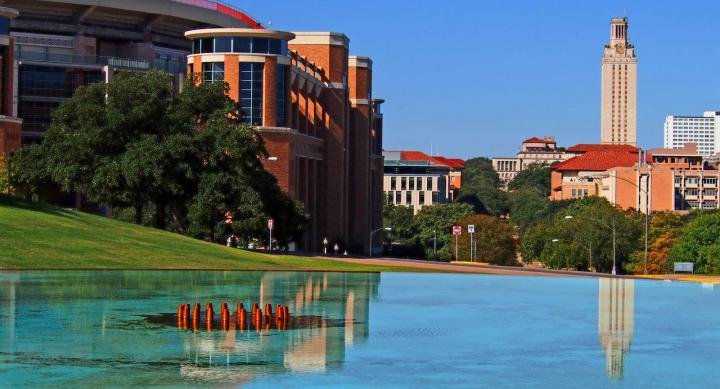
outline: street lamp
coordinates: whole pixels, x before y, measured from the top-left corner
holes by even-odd
[[[613,260],[612,275],[616,275],[616,233],[615,218],[613,217],[611,226],[602,221],[598,219],[588,217],[588,219],[592,220],[609,229],[612,231],[612,238],[613,256]],[[571,215],[566,215],[563,219],[569,220],[575,218]]]
[[[582,243],[575,241],[571,241],[563,240],[555,238],[556,239],[552,239],[552,243],[557,243],[563,241],[569,243],[576,244],[588,250],[589,254],[589,264],[588,269],[592,271],[592,246],[590,245],[586,245]]]
[[[392,231],[392,228],[390,227],[385,227],[383,228],[379,228],[375,230],[370,232],[369,237],[369,257],[372,257],[372,241],[373,235],[377,232],[382,230],[387,231]]]

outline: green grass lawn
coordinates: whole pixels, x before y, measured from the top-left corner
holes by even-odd
[[[352,264],[323,259],[293,256],[271,255],[230,248],[197,240],[174,233],[122,222],[108,218],[46,205],[28,203],[9,196],[0,195],[0,269],[205,269],[250,270],[306,270],[329,271],[423,271],[418,269]]]

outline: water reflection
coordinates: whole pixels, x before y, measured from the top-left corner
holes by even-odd
[[[629,353],[634,329],[634,280],[630,279],[608,278],[599,278],[598,305],[598,331],[600,344],[606,355],[606,369],[608,377],[615,379],[622,379],[624,374],[624,362],[625,354]]]
[[[289,273],[282,276],[267,274],[260,278],[257,288],[259,305],[282,303],[288,305],[292,317],[304,317],[321,318],[308,325],[285,331],[270,330],[241,330],[232,323],[230,331],[202,332],[183,332],[183,344],[187,359],[181,366],[180,373],[185,379],[194,380],[241,383],[262,375],[283,372],[322,372],[341,367],[344,361],[346,347],[366,340],[368,333],[368,316],[370,299],[377,294],[379,274],[352,275],[340,273]]]

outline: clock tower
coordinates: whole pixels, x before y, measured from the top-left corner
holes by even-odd
[[[637,85],[637,59],[634,52],[634,46],[628,41],[628,21],[626,17],[612,19],[610,25],[610,42],[605,45],[602,64],[601,99],[601,143],[608,144],[626,144],[635,145],[637,136],[636,121]]]

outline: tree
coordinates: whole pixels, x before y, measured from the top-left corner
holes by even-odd
[[[515,176],[513,180],[509,182],[508,187],[509,191],[514,191],[523,189],[536,191],[539,195],[550,196],[550,179],[552,169],[544,163],[534,163],[529,165]]]
[[[458,224],[463,227],[463,234],[458,238],[459,252],[459,258],[466,260],[471,259],[471,252],[470,235],[467,233],[468,229],[467,225],[475,225],[475,230],[473,237],[473,243],[475,255],[475,261],[482,262],[487,262],[497,265],[510,265],[514,266],[518,265],[516,253],[516,242],[514,236],[515,231],[511,224],[496,217],[485,215],[471,215],[458,220]]]
[[[5,153],[0,152],[0,193],[8,193],[10,189],[9,178],[8,173],[8,160]]]
[[[452,239],[452,228],[457,222],[463,218],[473,214],[473,209],[471,205],[460,203],[450,203],[424,207],[420,210],[415,217],[415,221],[418,231],[416,237],[426,248],[426,256],[430,258],[446,260],[451,260],[454,254],[450,248],[449,244]],[[436,241],[438,252],[436,257],[433,257],[432,246],[433,239]]]
[[[134,208],[134,222],[142,223],[146,213],[151,210],[153,226],[165,229],[169,223],[176,231],[214,240],[218,239],[215,232],[228,232],[228,227],[217,228],[229,217],[234,223],[246,223],[245,227],[229,227],[247,236],[253,231],[261,237],[266,236],[256,221],[270,217],[277,221],[274,235],[282,246],[298,238],[307,220],[302,205],[292,200],[280,189],[274,176],[264,169],[261,162],[267,155],[262,138],[252,126],[240,122],[236,105],[227,97],[228,85],[223,83],[196,83],[189,81],[178,95],[173,94],[169,76],[157,71],[141,73],[121,73],[107,84],[98,83],[77,90],[74,96],[57,109],[42,144],[29,146],[20,150],[12,160],[11,181],[22,191],[40,196],[44,188],[57,184],[65,192],[79,192],[89,201],[105,204],[114,209]]]
[[[623,211],[615,207],[603,198],[592,197],[574,201],[569,206],[554,213],[544,221],[529,228],[521,237],[521,253],[525,261],[539,261],[549,268],[566,268],[582,270],[592,267],[602,272],[610,272],[613,265],[613,239],[612,226],[615,226],[616,251],[617,269],[622,271],[632,252],[638,250],[644,217],[636,211]]]
[[[499,178],[492,165],[491,160],[483,157],[469,159],[465,163],[463,173],[463,181],[460,196],[461,201],[465,201],[472,200],[471,204],[474,205],[477,211],[483,211],[477,207],[474,197],[480,201],[487,212],[492,215],[500,215],[508,212],[507,196],[505,192],[501,191]]]
[[[693,219],[685,228],[683,233],[672,247],[669,256],[669,260],[675,262],[694,262],[696,271],[704,273],[716,273],[720,271],[720,213],[714,212],[710,213],[703,213]]]

